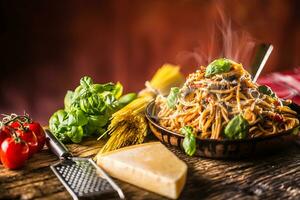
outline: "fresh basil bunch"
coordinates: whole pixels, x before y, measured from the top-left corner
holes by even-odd
[[[65,110],[59,110],[53,114],[49,121],[49,128],[62,142],[67,143],[67,142],[80,143],[83,137],[91,136],[95,134],[98,135],[105,132],[107,125],[112,114],[126,105],[136,98],[136,93],[130,93],[122,96],[123,90],[123,86],[119,83],[94,84],[92,79],[87,76],[80,79],[80,85],[73,91],[67,91],[64,100]]]

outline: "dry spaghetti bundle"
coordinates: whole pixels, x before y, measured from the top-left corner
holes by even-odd
[[[202,67],[194,73],[190,74],[182,88],[173,88],[168,97],[160,95],[156,98],[156,104],[158,108],[158,116],[160,125],[173,131],[180,132],[181,128],[187,126],[192,127],[195,133],[197,138],[223,139],[225,138],[232,139],[239,139],[270,135],[293,129],[299,125],[299,121],[296,117],[297,113],[288,107],[287,103],[283,102],[266,86],[260,86],[252,81],[250,74],[244,69],[242,65],[234,62],[228,59],[218,59],[213,62],[207,67]]]
[[[138,98],[130,103],[126,106],[115,113],[112,116],[111,122],[106,133],[110,136],[107,142],[104,146],[100,151],[99,154],[106,152],[130,145],[142,143],[147,134],[148,130],[148,126],[147,121],[144,114],[146,107],[148,103],[155,99],[157,94],[162,94],[164,95],[168,93],[171,87],[183,85],[184,80],[183,76],[180,72],[179,66],[169,65],[171,64],[165,64],[157,71],[150,82],[146,81],[146,88],[141,91]]]

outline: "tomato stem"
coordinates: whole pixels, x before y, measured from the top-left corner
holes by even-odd
[[[9,118],[4,118],[3,122],[4,122],[5,125],[7,125],[12,122],[18,119],[18,116],[16,116],[12,118],[11,119],[11,115]],[[7,119],[7,120],[6,121],[6,119]]]
[[[28,115],[28,114],[25,113],[24,115],[19,115],[11,114],[13,115],[8,115],[6,119],[5,117],[2,121],[3,124],[4,122],[4,125],[9,125],[11,122],[18,121],[22,127],[23,128],[24,128],[23,125],[23,123],[30,123],[32,121]]]
[[[10,129],[11,134],[15,141],[19,143],[20,141],[21,143],[21,139],[17,134],[14,129],[8,126],[9,131]]]

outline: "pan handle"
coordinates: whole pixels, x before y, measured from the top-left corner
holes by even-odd
[[[61,141],[58,140],[56,136],[52,134],[49,130],[46,129],[45,131],[46,135],[46,143],[48,147],[55,155],[59,157],[59,159],[67,159],[72,157],[72,155],[64,145]]]

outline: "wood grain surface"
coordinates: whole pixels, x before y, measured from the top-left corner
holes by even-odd
[[[195,157],[189,157],[185,155],[177,149],[170,148],[177,156],[188,164],[188,177],[186,185],[179,199],[282,199],[300,199],[300,146],[292,145],[286,149],[283,149],[279,152],[269,155],[237,161],[233,161],[213,160]],[[43,151],[35,155],[29,160],[24,168],[20,170],[11,171],[0,166],[0,199],[65,199],[71,199],[71,197],[50,169],[48,166],[59,161],[46,147]],[[147,191],[138,188],[129,184],[116,180],[125,193],[127,199],[164,199],[163,197]],[[73,144],[68,146],[69,150],[75,155],[85,157],[92,156],[96,154],[103,144],[91,139],[80,145]]]

